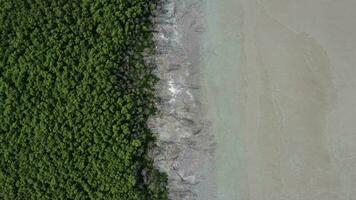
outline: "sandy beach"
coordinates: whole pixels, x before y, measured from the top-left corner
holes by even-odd
[[[203,100],[216,142],[215,159],[209,183],[201,183],[203,189],[210,188],[214,195],[204,196],[205,192],[201,190],[200,199],[235,200],[345,200],[355,199],[356,194],[356,126],[354,122],[356,106],[355,52],[356,48],[355,1],[307,0],[226,0],[222,1],[206,1],[206,30],[204,34],[202,65]]]

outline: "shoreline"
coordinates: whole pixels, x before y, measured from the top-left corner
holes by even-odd
[[[202,170],[212,157],[213,149],[213,142],[208,123],[204,119],[203,109],[200,99],[201,86],[200,79],[200,43],[204,25],[202,13],[203,0],[192,0],[188,1],[180,0],[168,0],[157,10],[158,16],[154,19],[157,25],[155,37],[157,49],[156,63],[158,64],[157,75],[160,79],[157,88],[157,95],[162,99],[158,106],[159,114],[149,122],[149,126],[157,135],[158,139],[157,146],[152,153],[157,167],[168,175],[168,179],[169,199],[190,200],[197,199],[200,192],[200,185],[205,179],[205,174]]]

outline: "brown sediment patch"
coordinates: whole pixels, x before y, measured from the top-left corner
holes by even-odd
[[[251,192],[249,196],[253,199],[279,199],[283,198],[292,199],[317,199],[318,195],[327,193],[333,190],[338,190],[338,180],[336,170],[331,164],[328,150],[326,145],[327,139],[324,133],[326,119],[334,94],[333,94],[329,59],[324,50],[312,37],[304,33],[300,34],[292,31],[267,15],[259,5],[252,2],[245,2],[246,10],[244,29],[244,61],[243,68],[247,85],[243,90],[246,99],[246,103],[239,105],[245,107],[244,117],[245,121],[241,130],[244,132],[248,170],[248,182]],[[256,8],[257,12],[251,13],[251,8]]]

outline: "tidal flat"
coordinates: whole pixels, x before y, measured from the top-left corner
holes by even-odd
[[[339,200],[352,199],[356,194],[355,186],[356,178],[356,149],[355,124],[356,94],[355,63],[356,37],[355,15],[356,1],[304,0],[299,1],[287,0],[225,0],[223,1],[205,1],[206,30],[203,34],[203,50],[201,70],[203,91],[202,100],[205,104],[207,119],[211,124],[216,146],[209,183],[201,183],[205,191],[201,191],[201,199],[233,200],[237,199],[266,200]],[[203,196],[208,191],[215,195]]]

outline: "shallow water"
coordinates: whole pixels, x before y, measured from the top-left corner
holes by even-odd
[[[206,93],[210,109],[208,109],[208,118],[212,123],[212,130],[215,134],[217,145],[213,180],[216,184],[215,193],[216,197],[210,197],[210,199],[236,199],[239,197],[243,197],[246,190],[247,189],[243,180],[246,179],[244,145],[240,134],[241,120],[237,114],[241,112],[238,105],[240,100],[239,81],[241,77],[241,70],[239,67],[241,64],[241,38],[239,35],[239,31],[241,20],[235,11],[238,5],[230,5],[234,1],[208,1],[206,5],[207,21],[207,27],[204,43],[204,66],[203,75],[206,82],[204,84],[207,88]]]
[[[207,118],[211,123],[216,142],[215,160],[209,185],[215,194],[200,199],[233,200],[237,199],[266,200],[339,200],[353,199],[356,195],[356,138],[354,134],[356,130],[353,120],[356,114],[356,84],[355,77],[356,27],[354,23],[356,2],[352,1],[306,0],[295,1],[291,0],[230,0],[218,1],[206,0],[206,31],[204,35],[204,43],[202,72],[204,91],[202,99],[206,99]]]

